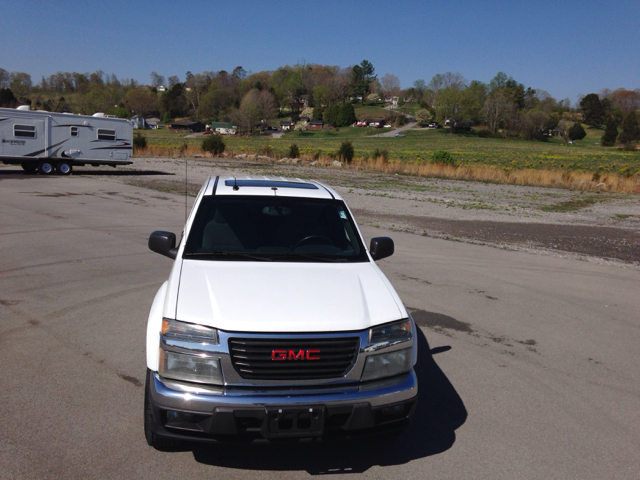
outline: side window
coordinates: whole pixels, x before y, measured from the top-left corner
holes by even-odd
[[[22,137],[35,138],[36,134],[36,127],[28,125],[14,125],[14,137]]]
[[[70,128],[70,132],[71,136],[76,137],[78,136],[78,127],[73,126],[71,127]]]
[[[116,139],[116,132],[113,130],[99,129],[97,130],[98,140],[104,140],[115,141]]]

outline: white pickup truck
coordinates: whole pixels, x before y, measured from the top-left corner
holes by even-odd
[[[177,247],[175,234],[156,230],[149,238],[149,249],[175,260],[168,279],[157,292],[149,314],[146,344],[147,369],[144,412],[145,435],[148,443],[160,449],[181,440],[212,441],[228,438],[269,439],[343,436],[372,431],[399,431],[406,427],[417,403],[418,385],[413,367],[417,360],[416,326],[391,284],[373,261],[392,255],[394,242],[385,236],[372,239],[368,250],[348,207],[337,192],[320,182],[281,178],[209,178],[199,192]]]

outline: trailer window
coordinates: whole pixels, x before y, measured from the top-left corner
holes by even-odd
[[[14,136],[19,137],[24,137],[35,138],[36,134],[36,127],[28,125],[14,125]]]
[[[98,135],[98,140],[106,140],[115,141],[116,139],[116,133],[114,130],[98,129],[97,133]]]
[[[71,136],[77,137],[78,135],[78,127],[73,126],[71,127],[70,128],[70,132]]]

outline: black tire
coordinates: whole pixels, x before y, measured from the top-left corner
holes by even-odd
[[[155,423],[153,417],[153,413],[150,396],[150,384],[152,372],[147,368],[147,372],[145,384],[144,409],[144,431],[146,440],[148,445],[160,450],[169,449],[180,445],[181,441],[171,438],[163,437],[154,433],[152,428]]]
[[[54,168],[53,164],[49,161],[43,161],[39,163],[38,169],[39,173],[46,174],[50,174],[53,172]]]
[[[35,173],[37,170],[37,166],[35,163],[31,162],[23,162],[22,161],[21,166],[24,171],[28,173]]]
[[[69,175],[72,171],[72,165],[66,162],[61,162],[56,165],[56,172],[62,175]]]

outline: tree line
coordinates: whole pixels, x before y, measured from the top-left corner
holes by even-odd
[[[232,121],[242,131],[251,131],[264,120],[280,116],[297,117],[305,106],[313,107],[313,117],[335,126],[350,125],[355,119],[352,103],[379,105],[386,99],[396,98],[399,107],[409,100],[419,105],[416,116],[421,123],[435,121],[446,124],[454,130],[465,130],[474,125],[486,125],[483,136],[514,137],[532,140],[546,140],[550,132],[561,133],[567,138],[570,127],[581,120],[589,126],[608,129],[610,135],[602,143],[609,146],[614,131],[637,118],[636,112],[640,109],[640,90],[606,90],[584,96],[573,109],[569,99],[557,100],[544,90],[528,87],[501,71],[487,83],[477,80],[467,81],[461,73],[448,72],[435,74],[429,82],[418,78],[409,89],[401,89],[399,78],[389,72],[379,79],[371,62],[364,60],[359,64],[347,68],[313,64],[286,65],[275,70],[252,73],[239,66],[230,72],[223,70],[198,73],[187,72],[183,82],[175,75],[167,78],[153,71],[147,86],[130,79],[119,80],[115,74],[108,74],[100,70],[92,73],[59,72],[34,83],[27,72],[8,72],[0,67],[0,107],[27,103],[36,109],[89,114],[99,111],[123,117],[157,115],[166,122],[175,117],[188,117],[205,122],[218,121]],[[581,132],[575,127],[573,137],[578,138]],[[618,140],[627,143],[628,137]]]

